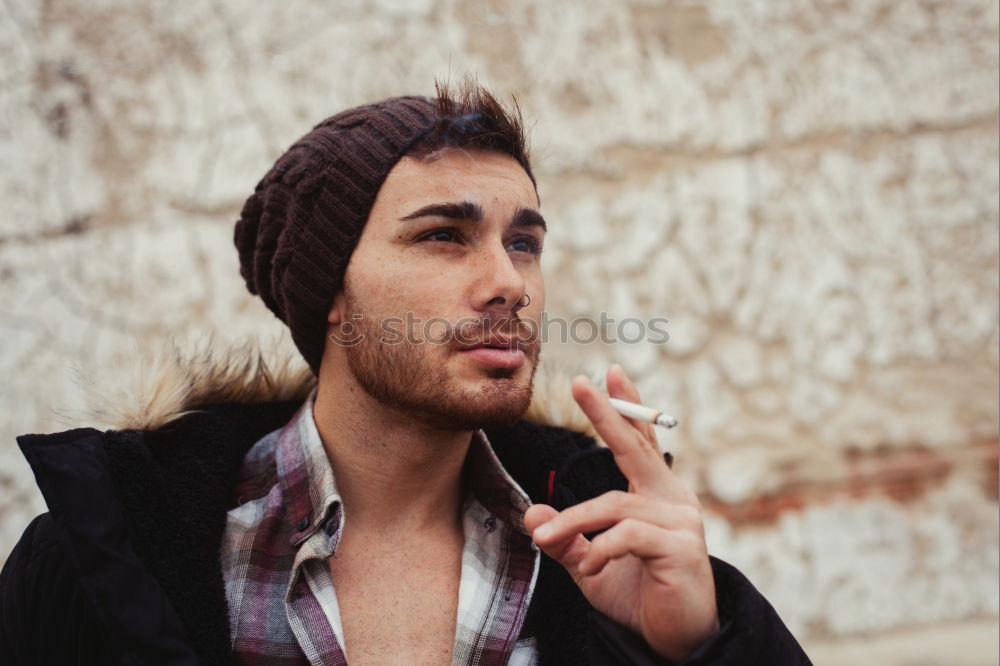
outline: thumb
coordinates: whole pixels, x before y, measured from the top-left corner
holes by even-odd
[[[533,533],[537,528],[546,522],[557,516],[559,512],[551,506],[544,504],[534,504],[524,513],[524,524],[526,529],[529,533]]]
[[[536,530],[560,514],[552,506],[537,504],[529,508],[525,514],[524,519],[525,528],[531,534],[534,541],[541,548],[544,553],[564,566],[573,577],[577,578],[577,566],[587,553],[590,547],[590,543],[582,534],[574,533],[560,539],[542,538],[536,535]]]

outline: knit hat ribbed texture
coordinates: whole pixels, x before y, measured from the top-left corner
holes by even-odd
[[[282,155],[257,186],[253,195],[247,200],[235,228],[235,243],[239,253],[241,273],[251,293],[260,295],[267,307],[290,328],[293,341],[317,376],[324,349],[328,312],[379,190],[393,165],[431,130],[437,118],[435,102],[425,97],[398,97],[344,111],[320,123]]]

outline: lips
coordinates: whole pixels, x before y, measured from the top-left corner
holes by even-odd
[[[507,338],[500,336],[494,336],[482,342],[467,347],[466,350],[486,348],[489,349],[514,350],[520,349],[521,345],[520,341],[516,338]]]
[[[464,348],[460,353],[486,367],[496,369],[517,369],[525,363],[525,355],[520,342],[515,338],[506,338],[494,336],[482,342]]]

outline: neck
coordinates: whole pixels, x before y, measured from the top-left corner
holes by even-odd
[[[346,369],[327,381],[320,380],[314,404],[314,419],[332,468],[345,511],[356,533],[382,533],[386,531],[415,530],[425,534],[428,529],[461,529],[460,512],[463,499],[462,468],[473,434],[468,431],[448,431],[426,425],[399,411],[382,405],[351,380],[340,380],[351,375]]]

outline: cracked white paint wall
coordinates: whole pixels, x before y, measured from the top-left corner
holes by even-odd
[[[850,455],[918,448],[960,458],[969,447],[998,440],[998,322],[997,5],[986,1],[697,2],[505,2],[442,0],[318,3],[299,0],[246,6],[237,2],[3,1],[0,5],[0,298],[0,372],[0,550],[6,551],[41,503],[12,439],[18,433],[66,428],[74,423],[63,411],[81,402],[69,364],[104,364],[123,359],[129,342],[152,347],[165,336],[212,330],[223,339],[278,333],[280,324],[242,288],[230,234],[241,203],[278,154],[314,123],[339,109],[389,95],[431,92],[434,78],[473,72],[499,91],[516,93],[530,122],[541,197],[551,228],[545,260],[552,317],[668,317],[670,341],[663,345],[552,345],[547,361],[571,371],[620,362],[636,377],[648,403],[668,406],[683,424],[662,439],[677,452],[679,474],[709,496],[734,505],[798,484],[836,484],[850,472]],[[735,527],[709,515],[710,543],[755,578],[800,635],[838,635],[997,613],[997,516],[978,467],[968,465],[916,501],[826,499],[767,525]]]

